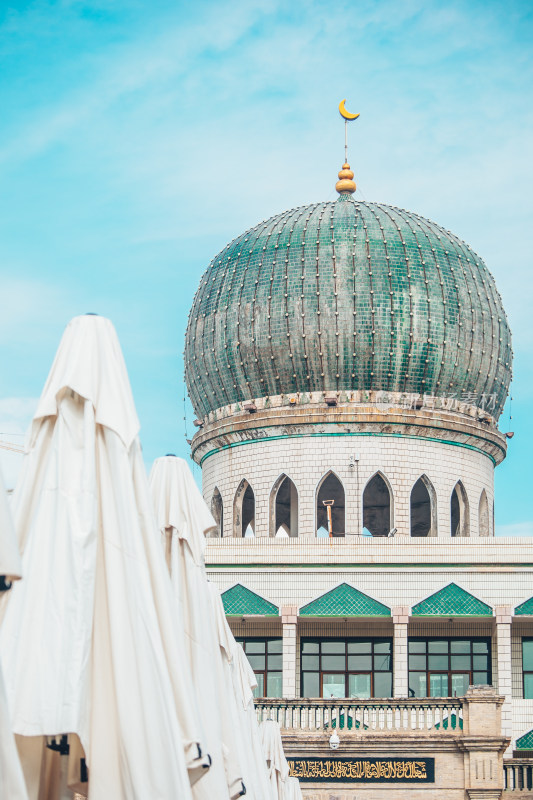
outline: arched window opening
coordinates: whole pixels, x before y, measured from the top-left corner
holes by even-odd
[[[253,490],[247,481],[243,479],[237,490],[234,503],[234,536],[238,537],[249,538],[255,536],[255,499]]]
[[[276,538],[288,538],[290,535],[289,530],[285,524],[281,524],[275,534]]]
[[[363,527],[367,529],[373,536],[388,536],[392,528],[392,513],[391,493],[387,484],[381,474],[377,472],[366,485],[363,495]]]
[[[427,537],[436,536],[436,510],[435,493],[432,484],[425,476],[421,476],[414,485],[411,492],[410,503],[411,537]]]
[[[210,538],[223,537],[223,504],[221,495],[219,489],[215,488],[212,498],[211,505],[211,513],[217,525],[217,529],[210,534]]]
[[[451,537],[464,537],[469,536],[469,514],[468,501],[465,489],[460,480],[454,487],[451,498]]]
[[[316,509],[316,530],[318,539],[324,535],[323,531],[327,531],[326,536],[345,537],[345,494],[343,486],[338,477],[330,471],[322,481],[317,492]]]
[[[296,488],[292,480],[287,475],[281,475],[275,483],[271,493],[270,512],[270,536],[287,535],[293,537],[298,536],[298,496]],[[286,533],[279,533],[283,529]]]
[[[490,530],[489,509],[486,491],[483,490],[480,497],[479,508],[479,536],[485,537],[490,535]]]

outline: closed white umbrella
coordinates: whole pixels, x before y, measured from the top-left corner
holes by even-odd
[[[186,462],[174,456],[166,456],[155,461],[150,474],[150,487],[163,549],[169,566],[174,594],[183,615],[189,657],[208,749],[212,760],[211,770],[193,788],[194,800],[227,800],[242,794],[242,774],[233,727],[228,721],[231,712],[228,707],[228,694],[233,689],[224,668],[204,565],[205,535],[217,526],[208,510]]]
[[[262,739],[263,749],[269,771],[269,777],[274,793],[274,797],[278,800],[285,800],[285,783],[289,775],[289,766],[284,754],[280,729],[279,724],[273,720],[264,720],[260,726]]]
[[[171,800],[191,797],[187,767],[194,767],[202,737],[188,665],[173,608],[172,589],[157,535],[138,435],[139,425],[121,349],[112,324],[102,317],[76,317],[66,328],[31,427],[21,478],[13,496],[13,511],[26,580],[14,588],[1,630],[0,647],[14,731],[25,737],[78,733],[88,761],[90,800]]]
[[[302,792],[299,781],[296,777],[289,777],[285,780],[284,789],[284,800],[303,800]]]
[[[239,754],[246,792],[246,796],[255,800],[272,799],[272,794],[269,785],[269,778],[264,755],[261,751],[259,728],[253,707],[253,695],[251,687],[256,685],[255,677],[250,676],[251,669],[242,649],[236,642],[227,622],[220,593],[213,584],[209,584],[222,657],[223,666],[229,685],[233,687],[233,692],[228,692],[227,701],[228,706],[227,721],[231,726],[231,732]]]
[[[22,771],[11,728],[2,671],[0,666],[0,798],[10,798],[10,800],[27,800],[27,794]],[[4,604],[6,593],[12,581],[21,578],[22,568],[13,523],[7,500],[7,495],[0,474],[0,604]]]

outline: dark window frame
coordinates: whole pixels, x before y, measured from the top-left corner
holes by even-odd
[[[242,636],[235,637],[237,642],[242,646],[247,657],[251,655],[257,655],[252,653],[247,653],[245,645],[249,642],[265,642],[265,666],[264,670],[252,668],[256,676],[260,674],[263,676],[263,688],[264,694],[255,696],[258,698],[267,698],[273,696],[268,694],[268,674],[279,674],[281,677],[281,684],[283,688],[283,638],[280,636]],[[268,660],[270,656],[278,656],[281,655],[282,667],[269,669]],[[279,653],[268,653],[268,642],[275,641],[280,642],[281,646]],[[282,688],[280,698],[284,694]]]
[[[522,660],[522,693],[523,699],[533,699],[533,693],[530,697],[526,697],[525,685],[526,683],[526,676],[531,676],[533,681],[533,668],[525,670],[524,665],[524,642],[533,642],[533,637],[523,636],[521,640]]]
[[[349,675],[370,675],[370,697],[375,698],[375,688],[374,673],[386,674],[391,673],[391,695],[393,691],[394,668],[393,657],[393,640],[392,636],[372,637],[316,637],[300,637],[300,696],[303,697],[304,673],[318,674],[320,697],[323,698],[323,675],[344,675],[345,683],[345,698],[349,699]],[[348,669],[348,657],[356,654],[348,652],[348,643],[371,642],[371,650],[369,654],[372,659],[372,668],[368,670],[362,670]],[[343,642],[345,646],[344,654],[345,660],[345,670],[328,669],[322,669],[322,656],[334,655],[330,653],[322,653],[321,645],[325,642]],[[319,644],[318,656],[319,660],[319,669],[303,669],[303,646],[307,643]],[[390,669],[374,669],[374,657],[387,654],[390,658]],[[390,653],[375,653],[374,644],[384,642],[390,643]]]
[[[437,675],[448,674],[448,694],[444,696],[452,698],[452,676],[462,674],[469,673],[469,685],[476,685],[473,681],[473,672],[486,672],[488,685],[492,685],[492,641],[490,637],[464,635],[466,636],[413,636],[408,638],[408,690],[409,696],[413,697],[410,688],[410,673],[426,673],[426,697],[430,698],[430,678],[432,674]],[[473,649],[473,643],[487,643],[487,670],[474,669],[473,660],[474,655],[486,655],[481,653],[475,653]],[[429,669],[428,661],[429,655],[448,655],[448,668],[437,668]],[[451,657],[467,654],[470,658],[470,668],[451,668]],[[429,653],[428,642],[448,641],[448,648],[447,653]],[[468,654],[451,652],[451,644],[455,641],[470,641],[470,650]],[[410,668],[410,656],[425,657],[426,663],[425,668]],[[426,642],[426,652],[411,653],[410,645],[415,642]]]

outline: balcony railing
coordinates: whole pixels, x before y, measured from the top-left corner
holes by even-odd
[[[533,788],[533,761],[530,759],[526,760],[516,759],[504,761],[504,788],[506,791],[521,792],[527,792]]]
[[[254,701],[259,722],[269,719],[277,721],[283,730],[319,731],[333,728],[349,730],[360,733],[386,731],[432,731],[461,734],[463,726],[463,699],[413,699],[391,699],[348,700],[340,699],[263,699]]]

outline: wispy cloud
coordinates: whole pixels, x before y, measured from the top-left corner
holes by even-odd
[[[533,520],[531,521],[522,522],[500,525],[496,525],[496,536],[507,537],[524,537],[533,536]]]

